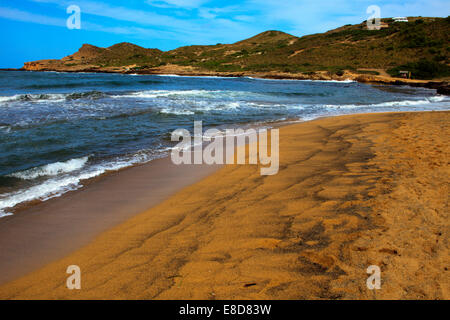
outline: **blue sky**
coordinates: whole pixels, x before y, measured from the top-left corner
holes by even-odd
[[[299,36],[326,31],[347,24],[354,24],[366,20],[369,15],[365,12],[369,5],[378,5],[381,9],[381,17],[406,16],[434,16],[445,17],[450,15],[450,0],[411,0],[407,1],[343,0],[186,0],[83,0],[76,1],[56,0],[0,0],[0,27],[2,31],[2,44],[0,50],[0,67],[21,67],[23,62],[47,58],[61,58],[74,52],[84,43],[105,47],[120,42],[127,41],[149,48],[168,50],[184,45],[201,44],[232,43],[267,30],[280,30]],[[66,27],[66,21],[69,16],[66,12],[68,5],[78,5],[81,10],[81,30],[71,30]]]

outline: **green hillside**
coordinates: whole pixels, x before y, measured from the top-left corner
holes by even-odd
[[[407,70],[412,72],[414,79],[430,79],[450,77],[449,59],[450,45],[449,41],[450,29],[450,18],[432,18],[410,17],[408,22],[395,22],[391,19],[382,19],[385,28],[378,30],[367,30],[366,22],[356,25],[348,25],[324,33],[298,37],[278,31],[267,31],[248,39],[231,44],[221,44],[206,46],[188,46],[165,52],[155,49],[147,49],[128,43],[122,43],[106,48],[85,45],[76,53],[55,63],[59,68],[78,67],[85,65],[96,68],[126,67],[132,71],[143,71],[165,66],[191,67],[198,71],[247,73],[252,72],[277,72],[299,74],[306,74],[321,71],[339,75],[346,70],[356,73],[378,74],[377,69],[396,77],[399,70]],[[52,65],[48,69],[54,68],[55,60],[49,60]],[[46,69],[45,62],[37,68]]]
[[[204,46],[194,46],[177,49],[163,55],[163,62],[184,65],[190,65],[215,71],[259,71],[301,72],[305,73],[324,70],[335,72],[342,70],[356,70],[360,68],[369,68],[391,70],[395,74],[396,68],[421,61],[425,61],[435,67],[440,66],[439,73],[432,76],[449,76],[449,51],[450,19],[411,18],[409,23],[394,23],[392,19],[384,19],[383,22],[388,23],[390,27],[379,30],[368,30],[365,22],[358,25],[350,25],[321,34],[310,35],[299,38],[277,31],[269,31],[247,40],[228,45]]]

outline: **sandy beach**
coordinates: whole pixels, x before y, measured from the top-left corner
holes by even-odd
[[[219,166],[198,165],[194,166],[175,166],[168,158],[154,160],[149,163],[110,173],[105,176],[89,180],[83,189],[48,201],[24,205],[17,210],[16,214],[1,219],[0,226],[0,242],[2,246],[0,253],[0,284],[5,283],[67,255],[92,241],[98,234],[156,205],[184,187],[196,182],[217,170]]]
[[[27,254],[20,253],[12,247],[1,253],[0,267],[23,269],[15,275],[11,273],[3,279],[13,279],[21,273],[30,273],[0,287],[0,299],[450,299],[449,205],[450,111],[350,115],[327,118],[287,126],[280,128],[280,172],[273,176],[261,176],[259,166],[229,165],[192,175],[183,183],[154,199],[156,205],[148,210],[140,210],[144,203],[126,204],[134,210],[126,210],[107,223],[100,223],[117,204],[111,203],[104,208],[95,203],[94,189],[106,199],[109,193],[114,200],[121,190],[94,183],[81,192],[61,198],[50,217],[57,217],[67,198],[86,193],[91,198],[90,215],[78,207],[83,217],[76,222],[61,217],[55,225],[59,229],[74,225],[76,242],[71,247],[69,237],[53,237],[46,232],[34,234],[34,238],[23,234],[32,229],[29,218],[47,225],[40,230],[49,231],[54,223],[39,217],[38,211],[33,216],[19,215],[0,225],[1,238],[10,221],[17,239],[25,238],[31,246]],[[381,268],[382,286],[380,290],[368,290],[366,286],[366,268],[374,264]],[[68,290],[66,286],[68,265],[79,265],[82,275],[82,290]],[[40,259],[42,244],[56,239],[60,241],[46,259]],[[161,166],[159,179],[155,184],[164,188],[167,182],[163,176],[169,174]],[[145,183],[130,190],[145,198]],[[116,175],[116,187],[129,169]],[[183,177],[183,169],[171,178]],[[141,166],[136,178],[144,174]],[[15,243],[10,233],[10,246]]]

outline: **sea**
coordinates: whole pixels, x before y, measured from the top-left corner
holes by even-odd
[[[251,78],[191,77],[168,75],[134,75],[116,74],[0,71],[0,217],[11,215],[17,205],[36,200],[44,201],[81,188],[89,179],[114,171],[148,162],[168,155],[175,144],[171,139],[171,133],[177,129],[186,129],[193,132],[193,121],[203,121],[203,129],[217,128],[222,131],[227,128],[247,127],[268,128],[285,123],[308,121],[319,117],[370,112],[436,110],[448,110],[450,100],[448,96],[437,95],[435,90],[402,86],[371,85],[348,81],[273,80]]]

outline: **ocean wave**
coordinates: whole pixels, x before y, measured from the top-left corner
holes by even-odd
[[[239,99],[258,98],[275,95],[284,95],[288,96],[295,95],[309,95],[305,93],[275,92],[261,92],[245,91],[223,90],[146,90],[110,96],[112,98],[118,99],[123,98],[141,98],[145,99],[164,98],[186,98],[193,99],[195,98],[200,99],[204,98],[205,99],[216,100],[225,99],[227,100],[239,98]]]
[[[159,112],[163,114],[183,115],[192,115],[196,113],[193,111],[180,109],[170,108],[164,108],[159,111]]]
[[[438,95],[436,96],[435,96],[428,98],[430,101],[435,102],[441,102],[445,100],[449,100],[448,99],[446,96],[442,95]]]
[[[267,92],[264,94],[269,95],[277,96],[298,97],[325,97],[330,96],[333,94],[329,92],[310,92],[312,93],[304,92]]]
[[[141,99],[161,99],[159,98],[175,99],[186,98],[194,101],[194,99],[222,100],[237,99],[247,100],[250,98],[255,98],[259,100],[263,100],[268,96],[276,96],[289,98],[292,97],[326,97],[333,94],[326,92],[311,93],[305,92],[277,92],[271,91],[267,92],[247,91],[217,90],[145,90],[143,91],[139,91],[112,95],[109,97],[116,99],[130,98]]]
[[[147,90],[143,91],[139,91],[121,95],[112,95],[111,98],[152,98],[169,97],[174,96],[172,97],[181,96],[200,96],[207,97],[205,96],[214,97],[214,94],[220,93],[224,93],[226,91],[222,91],[216,90],[217,91],[199,90]]]
[[[196,78],[203,79],[201,78],[210,79],[236,79],[240,77],[221,76],[199,76],[191,75],[193,76],[185,75],[167,74],[155,74],[155,76],[164,77],[168,77],[187,78]]]
[[[9,134],[11,131],[11,126],[1,126],[0,124],[0,130],[5,134]]]
[[[387,102],[376,104],[371,105],[371,106],[380,107],[401,106],[409,106],[424,105],[433,103],[437,102],[441,102],[445,100],[445,96],[436,96],[432,97],[429,97],[422,100],[409,100],[397,101]]]
[[[213,104],[222,101],[226,102],[227,100],[234,99],[247,99],[250,97],[258,97],[267,96],[267,93],[263,92],[233,91],[223,90],[147,90],[143,91],[139,91],[116,95],[112,95],[109,97],[116,99],[130,98],[139,99],[165,99],[176,100],[181,102],[198,103],[208,103]]]
[[[374,104],[360,104],[362,105],[354,104],[333,105],[327,104],[329,105],[322,105],[327,108],[341,108],[345,109],[368,108],[392,107],[410,107],[428,105],[433,103],[437,103],[446,100],[446,96],[433,96],[435,97],[430,97],[419,100],[409,100],[393,101],[385,102]]]
[[[16,96],[0,96],[0,102],[7,102],[11,100],[14,100]]]
[[[51,173],[50,178],[38,184],[23,190],[0,195],[0,218],[11,215],[8,209],[12,208],[21,203],[37,200],[44,201],[60,196],[71,191],[77,190],[83,187],[82,182],[85,180],[91,179],[111,171],[116,171],[137,164],[147,163],[152,160],[162,157],[168,150],[167,148],[161,148],[152,152],[146,150],[142,150],[130,155],[121,157],[105,162],[96,164],[86,168],[82,168],[87,161],[87,157],[51,164],[52,168],[47,167],[44,171],[45,166],[41,167],[42,172]],[[32,179],[40,176],[41,171],[37,170],[36,172],[23,172],[17,177],[27,179]],[[84,170],[75,174],[70,174],[75,172],[80,169]],[[58,168],[65,169],[60,171]]]
[[[164,77],[182,77],[182,76],[174,74],[155,74],[155,76]]]
[[[87,91],[89,92],[84,92],[67,94],[65,97],[66,100],[70,100],[87,99],[98,99],[103,98],[107,96],[105,93],[98,91]]]
[[[64,101],[66,95],[62,94],[17,94],[19,95],[7,96],[0,96],[0,103],[5,103],[18,101],[25,102],[38,101],[43,100]]]
[[[356,83],[357,81],[349,79],[339,80],[322,80],[302,79],[276,79],[264,78],[252,77],[248,76],[247,79],[255,80],[268,81],[295,81],[308,82],[327,83]]]
[[[135,84],[158,84],[163,82],[159,80],[150,80],[152,79],[144,80],[136,80],[130,82],[128,78],[127,81],[118,80],[98,81],[76,82],[64,82],[60,83],[40,84],[33,84],[21,87],[21,89],[49,89],[72,88],[93,88],[100,86],[105,87],[103,86],[118,87],[127,87],[131,86]]]
[[[61,94],[51,93],[53,94],[21,94],[10,96],[0,96],[0,103],[21,102],[62,102],[67,100],[90,99],[98,99],[103,98],[107,96],[107,94],[102,92],[96,91],[89,91],[87,92],[80,92]]]
[[[206,101],[188,101],[182,101],[181,106],[177,107],[168,107],[162,108],[159,112],[163,114],[186,115],[190,115],[203,113],[208,112],[222,111],[226,112],[238,110],[239,108],[246,107],[255,107],[256,104],[254,105],[247,104],[246,102],[235,102],[213,101],[214,102]]]
[[[318,82],[321,83],[356,83],[357,81],[349,79],[341,80],[311,80],[308,79],[304,80],[299,80],[302,81]]]
[[[87,156],[81,158],[73,159],[63,162],[57,162],[19,172],[13,173],[8,175],[9,177],[13,177],[25,180],[31,180],[35,179],[39,177],[48,176],[55,176],[63,173],[67,173],[82,169],[87,162],[89,157]]]
[[[3,195],[3,196],[0,200],[0,213],[7,214],[9,213],[5,209],[12,208],[21,203],[36,200],[40,200],[45,201],[52,198],[60,196],[65,193],[81,188],[80,181],[83,180],[95,177],[105,172],[101,170],[87,172],[76,176],[72,176],[58,177],[46,180],[45,182],[34,186],[27,189]]]
[[[0,209],[0,218],[7,217],[7,216],[11,216],[14,214],[6,212]]]
[[[164,106],[165,102],[160,102],[163,106],[159,109],[159,113],[163,114],[184,115],[190,115],[207,112],[232,112],[238,110],[249,109],[282,110],[303,110],[307,108],[348,109],[359,109],[399,107],[409,107],[435,105],[440,102],[446,101],[447,97],[443,96],[424,97],[418,100],[408,100],[390,101],[372,104],[286,104],[271,102],[245,101],[251,94],[253,98],[257,98],[261,95],[273,95],[274,92],[257,93],[247,92],[208,91],[206,90],[188,90],[184,91],[180,90],[175,91],[159,90],[154,91],[148,91],[136,92],[126,96],[146,99],[149,98],[176,98],[170,101],[170,106]],[[280,91],[279,95],[297,95],[302,96],[302,93],[281,93]]]

